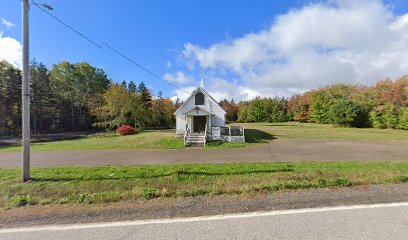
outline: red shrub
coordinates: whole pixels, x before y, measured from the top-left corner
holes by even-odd
[[[130,135],[135,133],[136,131],[134,130],[136,129],[131,126],[124,125],[126,126],[122,126],[118,128],[117,127],[117,132],[121,135]]]

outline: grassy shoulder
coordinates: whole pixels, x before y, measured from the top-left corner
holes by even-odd
[[[279,191],[302,189],[336,187],[344,187],[368,184],[387,184],[408,182],[408,162],[377,162],[373,163],[361,162],[310,162],[308,163],[247,163],[225,164],[205,164],[158,166],[96,167],[57,167],[36,169],[32,169],[33,180],[26,183],[20,183],[20,171],[16,169],[0,169],[0,207],[4,208],[33,205],[80,203],[87,204],[137,200],[142,199],[182,197],[204,195],[251,195]]]

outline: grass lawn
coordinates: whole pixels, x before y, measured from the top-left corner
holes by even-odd
[[[331,124],[300,123],[292,122],[290,123],[255,123],[233,124],[236,125],[242,125],[247,129],[256,129],[270,134],[275,138],[290,138],[313,139],[343,140],[373,141],[397,141],[408,142],[408,130],[385,129],[365,128],[356,128],[338,127]]]
[[[206,164],[159,166],[95,167],[68,167],[36,168],[32,169],[33,180],[26,183],[20,183],[20,169],[0,169],[0,208],[18,207],[24,205],[64,204],[69,203],[81,203],[85,204],[104,203],[142,199],[182,197],[204,195],[218,195],[222,194],[251,196],[256,194],[288,190],[333,187],[344,187],[367,184],[387,184],[408,182],[408,162],[376,162],[372,163],[362,162],[310,162],[308,163],[248,163],[226,164]]]
[[[369,141],[392,142],[404,142],[408,143],[408,130],[383,129],[365,128],[352,128],[338,127],[328,124],[298,123],[238,123],[232,125],[243,125],[245,128],[246,143],[237,143],[221,142],[217,141],[208,143],[206,148],[231,148],[246,147],[268,142],[274,139],[286,139],[290,138],[311,139],[344,140]],[[90,150],[113,149],[121,150],[140,149],[180,149],[184,148],[182,139],[174,138],[175,130],[156,130],[154,131],[145,131],[139,134],[126,136],[120,136],[112,134],[96,134],[81,138],[69,140],[44,142],[32,144],[32,151],[38,151],[71,150]],[[15,145],[0,145],[0,152],[13,152],[20,151],[22,147]]]
[[[156,131],[144,131],[138,134],[132,135],[122,136],[115,134],[95,134],[80,138],[67,140],[32,143],[31,147],[33,151],[44,151],[67,150],[92,150],[115,149],[119,150],[140,149],[179,149],[184,148],[183,140],[175,138],[175,134],[174,130],[158,130]],[[0,146],[0,152],[12,152],[21,151],[21,146],[17,145],[9,146]]]
[[[353,128],[339,127],[329,124],[301,123],[291,122],[289,123],[237,123],[232,125],[245,126],[246,142],[244,143],[216,142],[208,143],[208,148],[232,148],[252,146],[258,143],[264,143],[274,139],[287,139],[291,138],[306,139],[337,140],[373,141],[388,142],[404,142],[408,143],[408,130],[406,130],[363,128]]]

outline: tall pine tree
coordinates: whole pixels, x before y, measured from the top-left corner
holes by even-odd
[[[131,80],[128,85],[128,90],[133,93],[136,93],[137,91],[137,87],[133,81]]]
[[[139,86],[138,90],[141,95],[143,101],[145,105],[148,109],[151,109],[152,105],[152,96],[150,92],[146,87],[143,81],[139,84]]]

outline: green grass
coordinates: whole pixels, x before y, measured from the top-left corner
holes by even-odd
[[[314,139],[339,140],[373,141],[396,142],[408,142],[408,130],[385,129],[365,128],[356,128],[338,127],[331,124],[300,123],[291,122],[289,123],[244,123],[242,124],[238,123],[232,125],[242,125],[247,129],[255,129],[270,134],[275,138],[287,138]]]
[[[246,143],[240,143],[221,142],[217,141],[208,143],[206,148],[233,148],[253,146],[268,142],[274,139],[287,139],[291,138],[308,139],[339,140],[368,141],[391,142],[403,142],[408,143],[408,130],[383,129],[365,128],[352,128],[338,127],[328,124],[298,123],[238,123],[232,125],[243,125],[245,128]],[[86,137],[75,139],[58,141],[42,142],[32,144],[32,151],[81,150],[92,150],[115,149],[120,150],[143,149],[180,149],[184,148],[182,139],[175,138],[175,130],[156,130],[154,131],[145,131],[139,134],[126,136],[121,136],[109,134],[97,134]],[[20,151],[22,147],[15,145],[0,145],[0,152],[13,152]]]
[[[300,139],[340,140],[365,141],[392,142],[408,142],[408,130],[406,130],[363,128],[355,128],[339,127],[329,124],[301,123],[292,122],[288,123],[236,123],[231,126],[245,126],[246,142],[244,143],[218,142],[207,143],[209,148],[236,148],[253,146],[259,143],[265,143],[275,139],[291,139],[295,138]]]
[[[336,187],[346,187],[365,184],[387,184],[408,182],[408,162],[376,162],[372,163],[362,162],[311,162],[307,163],[256,163],[173,165],[167,166],[89,167],[64,167],[36,168],[32,169],[33,180],[25,183],[20,183],[20,169],[0,169],[0,207],[4,208],[31,205],[78,203],[84,204],[107,203],[121,201],[130,201],[157,198],[171,198],[204,195],[243,195],[250,196],[255,194],[289,190],[302,189]]]
[[[96,134],[76,139],[56,141],[32,143],[32,151],[48,151],[67,150],[65,151],[77,150],[81,151],[86,150],[94,150],[115,149],[119,150],[142,149],[179,149],[184,148],[182,140],[175,138],[175,130],[157,130],[153,131],[144,131],[138,134],[132,135],[122,136],[115,134]],[[16,145],[12,146],[0,146],[0,152],[12,152],[21,151],[21,147]]]

